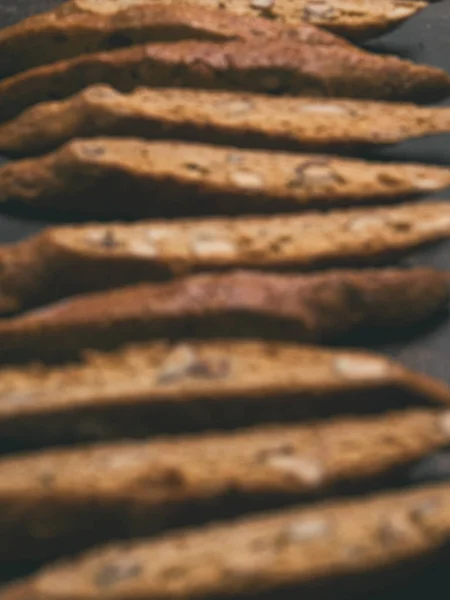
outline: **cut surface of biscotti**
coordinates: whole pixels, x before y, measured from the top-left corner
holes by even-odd
[[[446,307],[449,295],[448,274],[430,269],[414,269],[347,270],[298,275],[236,271],[223,274],[197,274],[165,283],[142,284],[110,291],[76,296],[14,318],[0,320],[1,358],[5,360],[50,358],[57,359],[79,353],[83,348],[109,348],[128,342],[147,339],[152,337],[178,339],[206,337],[263,337],[295,340],[304,342],[338,340],[350,334],[373,332],[383,329],[395,330],[426,321]]]
[[[0,168],[0,201],[17,201],[39,207],[51,207],[58,210],[102,214],[109,217],[182,216],[204,214],[228,214],[282,212],[393,200],[414,194],[446,188],[450,183],[450,169],[418,164],[381,163],[311,154],[294,154],[270,151],[250,150],[167,141],[148,142],[137,139],[96,138],[89,140],[74,140],[50,154],[9,163]]]
[[[308,600],[318,597],[316,584],[328,585],[319,597],[335,597],[341,585],[352,576],[361,586],[375,580],[400,570],[416,567],[418,561],[445,555],[450,539],[450,484],[441,484],[318,504],[305,508],[297,508],[255,516],[228,523],[169,534],[155,540],[111,544],[70,561],[49,567],[3,591],[1,600],[22,600],[29,598],[44,600],[92,600],[97,599],[158,600],[214,598],[250,596],[258,598],[270,591],[279,595],[288,587]]]
[[[80,293],[107,289],[147,281],[157,281],[202,271],[220,271],[238,268],[259,270],[280,269],[287,271],[310,270],[318,268],[381,264],[399,257],[425,244],[450,237],[450,202],[424,202],[388,207],[347,209],[325,214],[317,213],[283,216],[147,221],[134,224],[93,224],[50,228],[22,242],[0,247],[0,313],[7,314]]]
[[[275,423],[341,414],[369,413],[415,405],[450,405],[450,392],[445,384],[418,373],[411,372],[392,361],[373,353],[258,341],[214,340],[172,343],[166,342],[143,343],[106,353],[92,352],[85,354],[80,362],[61,366],[36,365],[1,369],[0,374],[0,432],[4,450],[85,441],[229,428],[268,422]]]
[[[43,452],[0,461],[0,504],[2,508],[0,523],[0,558],[4,561],[39,560],[59,557],[111,539],[143,537],[170,527],[195,524],[295,502],[301,498],[351,490],[359,491],[371,489],[405,473],[422,459],[450,443],[450,412],[444,411],[410,410],[381,416],[337,418],[330,422],[313,422],[306,425],[261,427],[235,433],[177,437],[160,441],[111,444]]]
[[[0,32],[0,77],[8,76],[20,71],[89,53],[106,51],[148,42],[168,42],[189,39],[207,40],[221,42],[239,39],[254,39],[264,43],[265,39],[280,39],[284,37],[288,40],[317,44],[346,44],[345,40],[305,22],[290,26],[253,15],[242,15],[238,18],[233,14],[217,8],[184,3],[141,2],[122,7],[117,4],[119,10],[114,14],[83,10],[69,10],[65,7],[29,18]],[[420,2],[411,1],[404,11],[404,18],[420,10],[424,5]]]
[[[26,111],[17,118],[0,126],[0,152],[9,155],[27,155],[41,153],[55,148],[76,137],[117,136],[157,139],[174,139],[244,147],[295,150],[345,151],[385,145],[433,134],[450,132],[450,107],[420,107],[414,104],[374,102],[359,100],[311,99],[201,90],[141,88],[126,96],[105,85],[94,85],[65,101],[42,103]]]
[[[50,99],[56,100],[68,97],[94,83],[106,83],[125,93],[140,86],[235,90],[299,96],[327,96],[430,102],[447,96],[450,92],[450,76],[443,70],[415,63],[392,56],[382,56],[345,45],[327,45],[309,44],[283,39],[262,41],[233,41],[221,44],[208,41],[189,40],[180,42],[139,45],[114,51],[89,54],[29,70],[0,81],[0,112],[2,120],[10,119],[32,105]]]

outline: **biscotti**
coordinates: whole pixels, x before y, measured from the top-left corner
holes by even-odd
[[[189,41],[140,45],[108,52],[89,54],[29,70],[0,82],[0,114],[2,120],[10,119],[32,105],[50,99],[56,100],[67,97],[94,83],[108,83],[120,91],[127,92],[140,86],[235,90],[301,96],[328,96],[428,102],[448,96],[450,92],[450,76],[443,70],[415,63],[392,56],[382,56],[344,45],[322,45],[302,43],[284,39],[258,41],[233,41],[221,44],[207,41]]]
[[[424,165],[368,162],[322,155],[298,154],[162,141],[148,142],[137,139],[95,138],[88,140],[74,140],[50,154],[9,163],[0,168],[0,201],[14,200],[40,207],[51,207],[57,210],[125,217],[176,216],[281,212],[366,203],[376,200],[392,200],[414,194],[446,188],[450,183],[450,169]]]
[[[358,40],[381,34],[393,28],[425,7],[425,3],[419,3],[419,7],[410,1],[398,3],[384,0],[373,2],[369,0],[333,0],[326,2],[318,0],[190,0],[203,5],[222,6],[228,10],[240,15],[253,14],[292,25],[297,26],[302,22],[307,22],[353,39]],[[81,0],[85,6],[92,7],[92,0]],[[114,2],[109,1],[108,6],[113,6]],[[167,0],[172,3],[178,0]]]
[[[0,247],[0,313],[11,313],[79,293],[108,289],[145,281],[167,280],[179,275],[202,271],[219,271],[233,268],[299,270],[358,265],[373,265],[391,261],[427,243],[450,237],[450,203],[446,202],[406,203],[393,207],[346,209],[327,214],[313,213],[286,216],[150,221],[133,224],[94,224],[50,228],[20,243]]]
[[[191,37],[218,40],[244,38],[257,35],[262,37],[283,35],[282,26],[292,30],[296,39],[314,43],[330,43],[333,37],[316,31],[307,23],[313,23],[325,29],[357,39],[366,38],[392,28],[424,8],[427,4],[418,0],[402,0],[400,5],[393,0],[379,0],[375,3],[365,0],[334,0],[328,5],[312,0],[301,0],[294,5],[290,0],[272,1],[260,3],[243,0],[193,0],[188,4],[179,5],[179,0],[142,0],[122,2],[116,0],[107,4],[83,0],[75,0],[47,13],[36,15],[0,32],[0,70],[0,76],[6,76],[25,69],[88,52],[101,51],[148,41],[171,40]],[[267,23],[267,27],[256,21],[261,17]]]
[[[1,600],[88,600],[95,599],[160,600],[238,597],[266,598],[265,592],[273,591],[278,599],[294,596],[282,594],[285,589],[305,599],[337,597],[341,584],[347,593],[342,597],[354,597],[347,587],[350,576],[356,586],[365,585],[365,592],[378,579],[416,567],[418,561],[447,555],[450,538],[450,485],[443,484],[317,504],[313,506],[268,513],[224,524],[169,534],[159,539],[120,543],[97,549],[81,557],[52,566],[2,591]]]
[[[3,450],[88,441],[216,429],[226,429],[262,423],[276,423],[342,414],[370,413],[416,405],[450,405],[450,391],[445,384],[408,370],[380,355],[370,353],[258,341],[223,340],[172,344],[168,342],[143,343],[106,353],[92,352],[85,354],[79,363],[59,366],[32,366],[4,368],[0,371],[0,436]]]
[[[346,418],[295,426],[261,427],[236,433],[178,437],[161,441],[125,443],[43,452],[0,461],[0,561],[38,560],[56,558],[111,539],[143,537],[171,527],[194,524],[295,502],[301,498],[351,490],[359,492],[385,484],[404,475],[421,459],[450,443],[450,412],[414,410],[372,417]]]
[[[295,27],[249,15],[236,16],[223,10],[193,4],[149,2],[140,2],[125,6],[117,4],[117,12],[107,14],[93,10],[83,10],[80,6],[72,10],[66,6],[50,12],[31,17],[13,26],[0,31],[0,76],[4,77],[31,68],[88,53],[105,51],[148,42],[167,42],[189,39],[207,40],[219,42],[241,39],[251,39],[260,40],[281,38],[314,44],[346,44],[341,38],[306,23],[297,23]],[[423,3],[412,1],[404,9],[404,18],[423,8]]]
[[[428,108],[410,104],[331,99],[310,99],[199,90],[141,88],[128,95],[121,94],[109,86],[94,85],[65,101],[43,103],[29,109],[16,119],[0,126],[0,152],[9,155],[31,155],[51,150],[75,137],[116,136],[132,136],[151,139],[174,139],[246,147],[293,150],[347,151],[377,147],[427,135],[450,132],[450,107]]]
[[[449,297],[448,274],[430,269],[415,268],[325,272],[320,274],[292,275],[238,271],[222,274],[203,274],[177,279],[169,283],[141,284],[136,286],[74,297],[14,318],[0,320],[0,355],[3,360],[50,358],[56,360],[79,353],[83,348],[110,348],[121,344],[150,338],[231,337],[265,337],[303,341],[327,341],[362,332],[399,329],[425,321],[446,307]]]

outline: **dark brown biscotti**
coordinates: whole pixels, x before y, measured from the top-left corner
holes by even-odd
[[[317,504],[312,506],[267,513],[233,522],[168,534],[158,539],[119,543],[94,550],[83,556],[46,568],[34,575],[3,590],[1,600],[142,600],[163,600],[238,597],[266,598],[265,592],[277,593],[276,597],[287,598],[282,592],[288,588],[307,600],[334,597],[350,578],[361,587],[366,583],[366,594],[375,579],[416,567],[418,561],[447,555],[450,538],[450,485],[443,484]]]
[[[197,90],[140,88],[128,95],[121,94],[109,86],[95,85],[64,101],[38,104],[15,119],[0,126],[0,152],[9,155],[29,155],[49,151],[76,137],[117,136],[131,136],[150,139],[174,139],[244,147],[295,150],[345,151],[391,144],[413,138],[450,131],[450,107],[422,107],[412,104],[375,102],[352,100],[275,97],[253,94]]]
[[[316,213],[282,216],[151,221],[132,224],[117,223],[54,227],[18,243],[0,247],[0,313],[12,313],[79,293],[108,289],[145,281],[167,280],[180,275],[204,271],[220,271],[235,268],[256,269],[309,270],[318,268],[381,264],[404,255],[422,245],[450,237],[450,202],[425,202],[405,204],[393,207],[347,209],[326,214]]]
[[[219,42],[241,39],[280,39],[284,37],[288,40],[316,44],[346,44],[341,38],[306,23],[298,23],[293,27],[251,15],[237,17],[226,11],[194,4],[155,2],[138,2],[125,5],[116,1],[117,10],[113,13],[84,9],[78,5],[60,7],[51,12],[31,17],[0,32],[0,77],[8,76],[24,70],[89,53],[106,51],[148,42],[168,42],[189,39],[207,40]],[[423,5],[414,1],[404,9],[404,18],[420,10]]]
[[[148,44],[107,52],[89,54],[29,70],[0,82],[0,114],[2,120],[10,119],[32,105],[50,99],[55,100],[65,98],[94,83],[108,83],[120,91],[128,92],[140,86],[235,90],[301,96],[329,96],[427,102],[446,97],[450,92],[450,76],[442,70],[424,65],[420,65],[392,56],[382,56],[345,45],[316,45],[281,39],[278,40],[234,41],[221,44],[208,41],[185,41],[173,43]]]
[[[304,275],[291,275],[238,271],[222,274],[201,274],[175,280],[168,283],[141,284],[137,286],[79,296],[9,319],[0,320],[0,356],[5,360],[24,358],[45,358],[60,359],[66,355],[75,355],[84,348],[107,348],[131,341],[165,337],[183,339],[193,337],[265,337],[303,341],[320,341],[335,340],[356,332],[377,331],[381,328],[398,329],[425,321],[446,307],[449,297],[448,274],[430,269],[415,268],[354,271],[338,271]]]
[[[51,207],[61,211],[100,214],[112,217],[188,216],[192,215],[282,212],[387,201],[445,188],[450,185],[450,169],[426,165],[370,162],[322,155],[285,153],[163,141],[150,142],[126,138],[95,138],[90,140],[74,140],[52,153],[39,157],[8,163],[0,168],[0,201],[17,201],[39,207]]]
[[[144,343],[105,353],[87,352],[79,363],[60,366],[39,365],[0,369],[0,438],[4,450],[29,448],[68,443],[217,429],[223,430],[261,423],[289,422],[340,414],[367,414],[409,406],[450,405],[450,392],[445,384],[408,370],[382,356],[371,353],[259,341],[212,341],[173,344],[167,342]]]
[[[143,537],[171,527],[202,523],[230,516],[292,503],[302,498],[348,490],[361,491],[378,487],[414,466],[417,462],[450,443],[450,412],[414,410],[367,418],[343,418],[297,426],[261,427],[236,433],[178,437],[161,441],[125,443],[43,452],[0,461],[0,560],[5,561],[43,560],[54,559],[112,539]]]

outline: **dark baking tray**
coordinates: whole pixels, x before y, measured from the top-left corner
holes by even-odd
[[[445,0],[431,5],[394,31],[367,44],[368,48],[381,53],[390,52],[406,58],[443,68],[450,72],[450,0]],[[450,384],[450,318],[444,318],[424,329],[409,331],[406,339],[391,341],[388,345],[373,339],[358,340],[362,345],[375,348],[398,358],[410,367],[444,379]],[[407,584],[391,586],[387,584],[385,590],[370,595],[371,600],[387,600],[420,599],[427,596],[435,600],[449,598],[450,582],[446,572],[450,562],[419,570]],[[392,147],[377,154],[377,158],[405,161],[420,161],[450,166],[450,134],[430,137]],[[43,218],[25,210],[16,212],[12,215],[0,214],[0,243],[16,241],[22,239],[55,221],[55,215],[49,214]],[[61,4],[61,0],[0,0],[0,27],[4,27],[35,13],[46,10]],[[411,474],[411,481],[422,481],[440,479],[450,479],[450,451],[432,457]],[[450,242],[414,254],[406,260],[408,264],[427,265],[450,270]],[[450,198],[450,190],[438,196]],[[347,595],[341,600],[349,600],[352,596]],[[450,105],[450,99],[442,104]]]

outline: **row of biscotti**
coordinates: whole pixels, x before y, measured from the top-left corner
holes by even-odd
[[[0,201],[15,200],[38,207],[50,207],[63,211],[125,217],[172,216],[282,212],[393,200],[417,194],[444,189],[450,185],[450,169],[416,164],[379,163],[312,154],[307,155],[161,141],[148,142],[137,139],[95,138],[86,140],[74,140],[49,155],[12,162],[0,167]]]
[[[0,64],[0,76],[11,75],[22,70],[87,53],[98,52],[141,43],[192,38],[219,41],[256,37],[263,38],[286,36],[292,39],[319,44],[340,43],[338,38],[307,24],[312,23],[350,37],[367,37],[391,28],[423,8],[425,2],[405,0],[399,5],[393,0],[381,0],[375,5],[367,0],[330,0],[329,5],[312,0],[302,0],[294,5],[290,0],[228,0],[220,3],[216,0],[195,0],[189,4],[165,0],[103,1],[73,0],[50,12],[37,15],[0,32],[0,54],[4,57]]]
[[[411,572],[420,565],[437,556],[448,557],[448,544],[450,540],[450,488],[448,484],[315,505],[311,507],[294,509],[196,530],[173,533],[159,539],[128,542],[94,550],[88,555],[50,567],[1,591],[1,600],[118,600],[162,600],[237,597],[267,598],[267,591],[283,598],[299,595],[306,600],[318,598],[335,598],[338,593],[350,597],[366,589],[386,585],[391,578]]]
[[[3,457],[0,461],[0,559],[3,564],[54,559],[112,539],[150,536],[165,529],[227,518],[234,515],[283,506],[328,495],[361,492],[386,486],[393,482],[414,483],[429,454],[446,447],[450,441],[450,415],[448,410],[423,408],[368,417],[343,416],[327,421],[282,425],[261,426],[229,433],[212,433],[153,440],[120,442],[45,451],[13,457]],[[336,360],[352,360],[350,355],[336,353]],[[353,358],[364,366],[364,357]],[[278,376],[288,369],[279,368]]]

